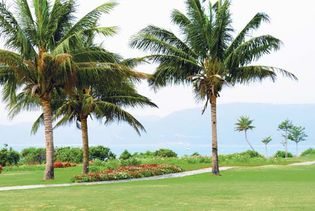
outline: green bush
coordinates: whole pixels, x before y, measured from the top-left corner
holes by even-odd
[[[31,165],[35,165],[45,163],[46,157],[46,152],[44,148],[38,148],[30,147],[32,148],[27,148],[23,149],[21,153],[22,157],[22,162],[25,164]]]
[[[132,155],[132,157],[141,158],[153,158],[155,156],[154,153],[155,152],[147,151],[145,152],[144,153],[142,152],[139,153],[137,152]]]
[[[302,156],[306,156],[315,155],[315,149],[310,148],[306,150],[300,155]]]
[[[155,157],[156,156],[161,157],[177,157],[177,154],[173,151],[169,149],[160,149],[154,152]]]
[[[285,158],[285,156],[286,152],[284,151],[277,151],[274,156],[276,158]],[[288,152],[287,156],[288,154],[288,157],[293,157],[292,153]]]
[[[61,147],[63,148],[57,148],[55,151],[55,160],[61,162],[79,163],[81,163],[83,159],[83,155],[82,150],[81,148],[65,147]]]
[[[126,150],[124,151],[123,152],[120,156],[119,159],[122,160],[127,160],[131,158],[133,156]]]
[[[116,155],[108,148],[101,146],[97,146],[95,147],[90,147],[89,152],[89,156],[91,161],[92,160],[98,159],[104,161],[114,159],[116,158]]]
[[[249,150],[244,152],[239,153],[235,153],[227,155],[219,155],[219,161],[222,162],[230,163],[239,162],[247,162],[256,160],[260,160],[265,159],[264,157],[257,152]]]
[[[20,159],[20,154],[12,149],[11,146],[9,149],[7,145],[4,145],[4,149],[3,147],[0,151],[0,165],[3,166],[9,166],[18,164],[18,163]]]
[[[121,165],[124,166],[128,166],[137,165],[141,164],[141,161],[136,159],[137,158],[130,158],[126,160],[121,160]]]

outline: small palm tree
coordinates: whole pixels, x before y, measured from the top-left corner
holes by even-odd
[[[270,136],[265,138],[262,140],[262,142],[265,146],[265,155],[267,159],[268,156],[268,150],[267,145],[272,141],[272,137]]]
[[[178,26],[180,30],[179,36],[168,30],[152,25],[145,28],[132,38],[131,46],[140,49],[151,52],[145,59],[158,63],[157,69],[150,81],[151,85],[156,88],[163,87],[169,84],[192,84],[198,100],[205,100],[204,112],[209,102],[211,106],[212,152],[212,174],[219,175],[218,149],[217,132],[217,100],[223,88],[227,85],[244,84],[269,78],[274,81],[277,77],[277,73],[296,79],[294,75],[282,69],[260,65],[251,65],[251,63],[256,61],[264,55],[279,49],[281,44],[280,40],[270,35],[264,35],[257,37],[252,37],[252,32],[259,28],[262,23],[269,21],[269,17],[263,13],[257,13],[237,35],[233,37],[234,30],[232,26],[232,22],[230,10],[230,1],[226,0],[219,0],[213,4],[210,1],[206,3],[200,0],[186,0],[187,10],[186,15],[178,10],[174,10],[172,14],[172,22]]]
[[[236,124],[236,126],[235,130],[241,132],[245,131],[244,132],[245,136],[245,139],[248,144],[253,151],[255,151],[255,150],[251,144],[250,143],[247,136],[247,131],[250,130],[254,129],[255,128],[252,124],[253,122],[254,121],[249,118],[250,117],[245,116],[241,116],[238,120]]]
[[[103,80],[98,82],[95,81],[93,86],[80,89],[76,89],[75,94],[65,99],[61,106],[55,111],[55,119],[61,118],[56,127],[67,123],[76,122],[77,127],[82,131],[83,157],[83,173],[86,174],[89,172],[89,156],[88,121],[88,117],[101,120],[105,120],[105,124],[115,121],[122,121],[126,122],[134,128],[140,136],[140,130],[145,131],[145,129],[139,121],[129,113],[122,108],[130,105],[132,107],[150,105],[148,106],[158,107],[144,96],[140,95],[136,92],[132,83],[125,79],[119,82],[113,81],[107,81]]]
[[[284,145],[285,149],[285,158],[289,157],[288,156],[288,136],[290,131],[294,126],[290,120],[286,120],[282,122],[281,122],[278,127],[278,131],[279,130],[283,132],[282,136],[284,137],[284,141],[281,143]]]
[[[306,141],[306,139],[308,136],[305,132],[305,128],[303,127],[293,126],[290,130],[289,132],[288,139],[296,143],[296,156],[300,155],[299,154],[298,149],[298,144],[303,141]]]

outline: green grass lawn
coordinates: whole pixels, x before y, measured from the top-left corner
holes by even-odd
[[[72,182],[72,178],[76,175],[81,174],[81,165],[72,168],[60,169],[55,169],[55,180],[51,181],[46,181],[42,180],[44,170],[44,166],[30,166],[10,167],[6,167],[4,172],[0,176],[0,187],[9,186],[25,185],[42,184],[55,184],[68,183]],[[285,159],[268,159],[254,158],[243,160],[225,160],[220,163],[221,166],[249,166],[272,165],[283,165],[296,162],[300,162],[312,160],[313,161],[315,160],[315,156],[310,156],[306,157],[302,157]],[[206,161],[202,158],[151,158],[147,159],[142,159],[141,162],[143,163],[166,164],[171,164],[176,165],[187,171],[192,170],[210,167],[211,166],[210,159]]]
[[[199,175],[182,178],[153,181],[144,181],[119,184],[88,186],[83,186],[16,191],[0,192],[0,198],[1,210],[115,210],[314,210],[315,204],[315,166],[293,167],[278,166],[276,167],[256,167],[236,169],[222,172],[223,177],[215,177],[208,174]]]

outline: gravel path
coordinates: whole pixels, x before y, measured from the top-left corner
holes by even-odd
[[[95,185],[108,184],[121,183],[125,183],[135,181],[143,181],[158,180],[172,178],[177,178],[189,176],[196,175],[204,173],[209,173],[213,170],[210,168],[206,168],[204,169],[196,170],[183,172],[158,176],[144,178],[113,181],[96,182],[84,183],[75,183],[59,184],[37,185],[18,186],[0,187],[0,191],[22,190],[34,189],[47,188],[61,187],[80,186],[88,186]],[[310,161],[312,162],[306,162],[289,164],[288,166],[302,166],[315,165],[315,161]],[[234,168],[232,167],[221,167],[220,170],[223,171],[228,170]]]
[[[169,174],[144,178],[134,179],[123,180],[115,181],[93,182],[87,183],[77,183],[57,184],[37,185],[18,186],[0,187],[0,191],[23,190],[33,189],[48,188],[59,187],[80,186],[86,186],[95,185],[106,184],[123,183],[135,181],[141,181],[158,180],[172,178],[177,178],[195,175],[205,173],[209,173],[213,170],[210,168],[206,168],[204,169],[196,170],[183,172],[179,173]],[[232,169],[234,167],[221,167],[220,170],[221,171]]]

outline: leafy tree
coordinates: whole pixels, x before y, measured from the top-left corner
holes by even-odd
[[[13,116],[23,109],[30,110],[42,108],[45,130],[46,156],[46,167],[44,177],[46,181],[54,178],[54,170],[53,166],[54,158],[54,148],[52,118],[52,96],[62,90],[70,94],[77,80],[82,82],[101,73],[105,69],[118,69],[115,63],[111,64],[103,63],[104,58],[108,56],[106,52],[91,48],[86,48],[82,43],[92,42],[97,33],[104,36],[114,35],[117,27],[99,27],[98,22],[102,14],[109,13],[117,4],[113,2],[105,3],[96,8],[81,18],[77,20],[74,13],[76,9],[76,0],[55,0],[53,3],[48,0],[15,0],[13,6],[9,8],[5,2],[0,2],[0,35],[5,41],[6,49],[0,50],[0,81],[3,86],[3,99],[9,103],[12,110],[11,114]],[[22,91],[17,95],[15,91]],[[16,104],[17,100],[21,103]]]
[[[267,145],[272,141],[272,137],[271,136],[264,138],[262,141],[262,142],[265,146],[265,153],[267,154],[265,154],[267,158],[268,156],[268,152]]]
[[[120,156],[119,159],[122,160],[127,160],[131,158],[133,156],[126,150],[124,150]]]
[[[282,135],[284,137],[284,141],[281,143],[284,145],[285,149],[285,158],[288,158],[288,140],[289,132],[293,127],[293,125],[291,121],[290,120],[286,120],[282,122],[281,122],[278,127],[278,131],[279,130],[283,132]]]
[[[101,146],[96,146],[94,147],[90,147],[89,152],[90,160],[94,160],[97,159],[103,161],[114,159],[116,158],[116,156],[109,148]]]
[[[245,116],[241,116],[238,121],[237,121],[235,130],[240,132],[244,131],[245,139],[248,144],[253,151],[255,151],[253,147],[250,143],[247,136],[247,131],[250,130],[254,129],[255,128],[252,124],[253,122],[254,121],[248,118],[250,117]]]
[[[257,13],[234,38],[233,35],[235,31],[232,26],[232,22],[230,10],[230,1],[226,0],[220,0],[214,3],[197,0],[186,0],[187,12],[185,14],[178,10],[173,10],[171,18],[173,23],[179,27],[181,33],[178,36],[172,32],[159,27],[150,25],[142,30],[134,36],[131,42],[131,46],[151,53],[143,59],[158,63],[157,69],[150,81],[151,85],[157,88],[166,86],[168,84],[192,84],[198,100],[205,100],[204,112],[209,102],[211,106],[212,148],[212,170],[214,175],[219,175],[217,133],[217,100],[222,90],[226,85],[233,86],[237,84],[246,84],[250,82],[259,81],[268,78],[275,82],[278,73],[291,78],[296,79],[294,75],[284,70],[278,68],[261,65],[252,65],[251,63],[256,61],[265,54],[270,54],[272,51],[279,50],[281,44],[280,40],[270,35],[264,35],[256,37],[252,37],[252,32],[259,28],[263,22],[269,22],[269,17],[263,13]]]
[[[145,129],[139,121],[129,113],[122,108],[128,106],[134,107],[137,106],[143,106],[147,105],[156,107],[156,105],[147,98],[137,93],[132,83],[125,79],[119,77],[119,81],[114,81],[112,77],[107,82],[105,78],[100,81],[95,81],[94,84],[82,89],[77,88],[72,96],[65,99],[62,105],[56,110],[55,117],[57,119],[61,118],[56,127],[70,122],[76,122],[77,127],[82,131],[83,157],[83,173],[85,174],[89,172],[89,152],[88,129],[88,118],[90,117],[95,119],[104,120],[105,124],[115,121],[124,121],[133,127],[140,136],[140,130],[145,131]]]
[[[291,142],[292,141],[296,143],[296,156],[298,156],[298,144],[303,141],[306,141],[306,139],[308,136],[305,132],[305,128],[303,127],[294,126],[290,129],[289,133],[288,138]]]

